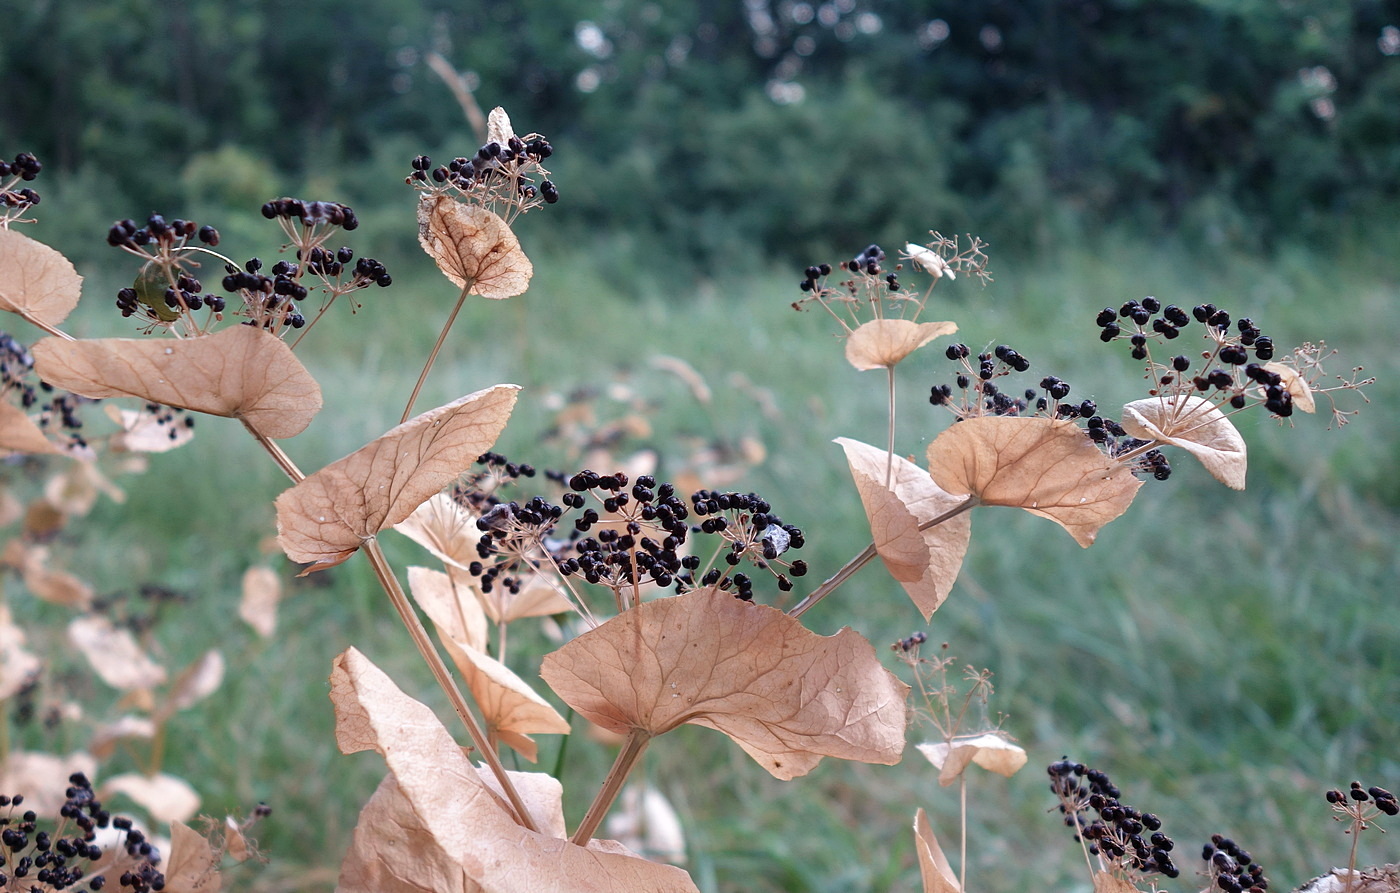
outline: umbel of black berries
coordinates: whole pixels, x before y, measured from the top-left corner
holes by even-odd
[[[821,278],[830,275],[832,267],[826,263],[821,264],[808,266],[804,272],[804,279],[799,282],[799,288],[803,291],[813,291],[817,289],[817,284]]]
[[[1049,765],[1050,788],[1059,799],[1059,807],[1066,825],[1074,829],[1076,836],[1087,844],[1090,852],[1133,871],[1161,874],[1172,879],[1181,873],[1172,856],[1174,841],[1160,830],[1162,822],[1155,814],[1141,811],[1120,801],[1121,792],[1102,771],[1088,768],[1083,764],[1063,759]],[[1096,819],[1086,820],[1084,813],[1091,810],[1098,814]]]
[[[1209,873],[1215,880],[1216,888],[1227,893],[1262,893],[1269,888],[1268,879],[1264,876],[1262,867],[1251,855],[1231,839],[1219,834],[1214,834],[1202,850],[1202,858],[1207,864]]]
[[[341,203],[325,201],[307,201],[290,198],[280,198],[265,203],[261,209],[262,216],[269,219],[299,220],[305,227],[327,224],[351,231],[358,227],[358,220],[352,208]]]
[[[880,274],[882,270],[879,264],[886,259],[885,253],[878,244],[872,243],[853,259],[844,264],[850,272],[862,272],[872,276]]]
[[[33,181],[43,167],[32,153],[23,152],[16,155],[13,162],[0,161],[0,181],[10,180],[8,185],[12,186],[19,181]],[[22,187],[17,189],[5,188],[7,184],[0,182],[0,206],[21,211],[40,202],[41,196],[30,187]]]

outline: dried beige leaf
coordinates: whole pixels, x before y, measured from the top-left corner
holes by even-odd
[[[1093,885],[1094,893],[1140,893],[1137,887],[1124,878],[1115,875],[1107,871],[1098,871],[1093,874]]]
[[[473,649],[484,650],[487,642],[487,620],[477,595],[470,587],[456,584],[448,573],[411,565],[408,569],[409,590],[414,600],[433,622],[441,639],[450,640]]]
[[[275,631],[278,607],[282,593],[281,578],[272,568],[264,566],[252,566],[244,572],[241,583],[241,598],[237,615],[263,638],[271,637]]]
[[[226,816],[223,831],[224,849],[228,856],[237,862],[243,862],[250,858],[254,853],[252,846],[238,821],[232,816]]]
[[[958,575],[970,541],[971,513],[966,511],[921,532],[919,526],[947,513],[966,500],[943,491],[923,469],[900,457],[893,457],[890,488],[884,485],[889,452],[845,437],[835,440],[843,448],[869,521],[876,549],[890,574],[899,581],[926,620],[946,599]]]
[[[127,714],[113,722],[102,725],[95,730],[89,745],[90,750],[97,759],[104,761],[112,756],[119,742],[128,739],[151,740],[155,735],[157,730],[155,722],[148,717]]]
[[[950,322],[919,323],[902,319],[875,319],[858,326],[846,340],[845,357],[856,369],[864,371],[879,368],[892,368],[911,353],[938,337],[957,332],[957,324]]]
[[[916,746],[940,772],[939,783],[943,786],[951,785],[964,772],[969,764],[975,764],[989,771],[1009,778],[1027,763],[1027,754],[1022,748],[1012,742],[1001,732],[993,731],[972,736],[956,736],[952,742],[923,743]]]
[[[225,669],[225,663],[220,650],[210,649],[180,672],[172,684],[162,707],[157,713],[158,719],[165,719],[177,711],[187,709],[210,695],[221,685]]]
[[[145,407],[136,410],[124,409],[111,405],[105,407],[105,414],[122,427],[122,431],[112,436],[108,447],[115,452],[164,453],[188,443],[194,437],[194,428],[180,420],[169,420],[167,411],[163,408],[153,412]]]
[[[0,310],[7,310],[37,324],[53,327],[61,323],[75,307],[80,297],[82,278],[64,255],[52,248],[34,240],[14,229],[0,227]]]
[[[89,397],[137,397],[155,403],[243,420],[262,434],[273,439],[289,438],[303,431],[321,408],[321,389],[283,341],[258,327],[239,325],[226,328],[214,334],[193,338],[65,340],[51,337],[40,340],[32,348],[37,372],[49,384]]]
[[[160,823],[183,822],[193,817],[198,811],[200,798],[196,791],[183,779],[163,773],[148,776],[138,773],[124,773],[107,779],[100,787],[97,795],[104,801],[115,794],[123,794],[142,807],[153,820]]]
[[[351,648],[337,658],[331,680],[331,696],[337,719],[336,737],[343,753],[374,749],[386,758],[391,773],[362,812],[337,885],[338,893],[444,893],[450,891],[489,893],[613,893],[693,893],[697,889],[682,870],[649,862],[621,851],[619,845],[593,840],[585,849],[548,834],[531,832],[515,822],[429,708],[410,698],[359,652]],[[557,831],[562,825],[548,817],[538,823]]]
[[[48,500],[43,498],[31,501],[26,508],[24,518],[24,533],[27,538],[37,541],[46,541],[63,529],[68,519],[67,514]]]
[[[654,737],[685,723],[711,727],[729,736],[775,777],[788,779],[808,773],[824,756],[886,764],[898,762],[904,743],[906,686],[881,666],[870,643],[848,627],[830,637],[817,636],[780,610],[736,599],[732,594],[711,587],[648,602],[624,612],[545,657],[540,673],[555,692],[584,717],[613,732],[640,730]]]
[[[418,206],[419,240],[426,253],[435,260],[440,270],[458,287],[488,299],[505,299],[524,293],[533,274],[533,267],[507,223],[495,213],[481,206],[465,204],[447,196],[423,195]]]
[[[86,611],[92,604],[94,592],[91,586],[71,573],[44,567],[31,566],[24,568],[23,579],[26,587],[37,597],[45,601]]]
[[[519,592],[513,593],[503,586],[494,586],[491,592],[485,593],[480,590],[476,578],[466,571],[449,565],[448,572],[459,589],[464,588],[473,591],[479,600],[483,610],[492,623],[505,624],[519,619],[573,612],[575,607],[564,595],[561,587],[554,578],[541,573],[535,573],[523,582]]]
[[[165,669],[151,659],[139,645],[130,630],[116,628],[109,619],[98,615],[85,615],[74,619],[68,626],[69,639],[77,647],[106,684],[120,690],[148,689],[163,683],[167,677]]]
[[[119,505],[125,501],[126,494],[99,469],[95,461],[76,461],[67,464],[63,471],[48,480],[44,488],[44,498],[61,512],[70,517],[80,517],[89,513],[100,495],[104,495]]]
[[[961,893],[961,886],[933,832],[926,813],[921,807],[916,813],[914,828],[916,848],[918,855],[922,880],[922,893]]]
[[[1034,417],[977,417],[958,422],[940,434],[927,449],[933,481],[950,494],[975,496],[981,504],[1017,507],[1059,523],[1084,548],[1092,544],[1100,528],[1125,512],[1141,484],[1124,464],[1108,459],[1073,422]]]
[[[169,857],[161,866],[165,879],[164,893],[220,893],[222,879],[218,872],[220,855],[205,837],[179,821],[172,821],[171,826],[171,849]]]
[[[278,496],[276,503],[279,544],[291,560],[311,564],[302,574],[340,564],[361,547],[365,541],[408,517],[423,502],[452,482],[494,443],[509,418],[519,389],[514,385],[499,385],[473,393],[410,419],[355,452],[323,468]]]
[[[515,135],[508,115],[502,107],[497,106],[492,109],[488,116],[487,133],[487,142],[495,142],[503,147],[507,146],[511,138]]]
[[[712,390],[701,374],[690,364],[678,357],[667,355],[656,355],[651,358],[650,365],[655,368],[670,373],[680,379],[690,390],[697,402],[703,405],[709,405],[713,398]]]
[[[26,687],[38,673],[43,665],[38,657],[25,648],[26,637],[23,629],[13,622],[12,614],[8,605],[0,602],[0,703],[5,701]]]
[[[1305,413],[1312,414],[1316,412],[1316,403],[1311,389],[1307,382],[1296,369],[1291,366],[1276,362],[1268,362],[1264,364],[1264,369],[1280,376],[1282,386],[1290,394],[1294,407]]]
[[[60,451],[49,441],[36,423],[22,409],[0,399],[0,451],[36,454],[52,454]]]
[[[956,280],[956,273],[939,253],[926,247],[912,243],[906,243],[905,252],[914,263],[927,272],[933,275],[935,279],[945,276],[951,280]]]
[[[50,817],[58,815],[65,801],[65,789],[71,785],[68,779],[71,774],[81,772],[90,777],[96,774],[97,762],[89,753],[78,751],[64,756],[43,752],[29,752],[11,749],[0,763],[0,790],[8,795],[21,794],[25,797],[24,809],[34,811],[41,816]]]
[[[472,562],[480,559],[475,549],[483,533],[475,525],[476,517],[446,493],[437,493],[420,506],[407,518],[393,528],[422,546],[444,563],[466,570]]]
[[[537,759],[537,746],[530,734],[569,734],[570,724],[522,679],[502,663],[474,648],[459,647],[448,649],[481,712],[490,734],[515,750],[532,763]]]
[[[1174,445],[1192,453],[1215,478],[1233,489],[1244,489],[1247,466],[1246,444],[1239,432],[1218,407],[1206,399],[1192,395],[1183,396],[1150,398],[1129,403],[1123,407],[1122,426],[1133,437]]]

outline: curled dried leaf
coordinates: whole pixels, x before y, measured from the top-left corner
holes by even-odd
[[[100,787],[97,795],[104,800],[116,794],[123,794],[141,806],[155,821],[163,823],[186,821],[194,816],[199,808],[200,798],[196,791],[183,779],[162,773],[149,776],[138,773],[125,773],[108,778]]]
[[[588,719],[613,732],[640,730],[654,736],[686,723],[713,728],[729,736],[775,777],[788,779],[808,773],[824,756],[886,764],[898,762],[904,743],[906,686],[881,666],[870,643],[848,627],[830,637],[819,636],[779,610],[738,600],[731,594],[711,587],[638,605],[580,636],[544,658],[540,674],[563,700]]]
[[[844,450],[870,525],[877,552],[893,577],[898,580],[926,620],[946,599],[958,575],[970,541],[971,515],[966,511],[921,532],[919,526],[949,512],[966,500],[943,491],[927,473],[912,463],[876,447],[845,438],[835,440]],[[891,487],[884,485],[887,462],[892,459]]]
[[[1214,404],[1207,400],[1193,395],[1152,398],[1132,402],[1123,407],[1122,426],[1133,437],[1174,445],[1192,454],[1215,478],[1233,489],[1244,489],[1247,466],[1247,454],[1245,441],[1233,424]]]
[[[342,563],[372,537],[407,518],[422,503],[453,481],[494,443],[507,422],[519,389],[513,385],[498,385],[474,393],[410,419],[355,452],[331,464],[280,494],[276,500],[278,543],[293,561],[312,564],[302,575]]]
[[[956,280],[956,273],[944,258],[937,252],[927,247],[906,242],[905,252],[914,263],[927,272],[933,275],[935,279],[945,276],[951,280]]]
[[[943,787],[952,784],[964,772],[969,764],[975,764],[989,771],[1009,778],[1027,763],[1027,754],[1021,747],[1013,743],[1001,732],[993,731],[972,736],[955,737],[951,743],[945,742],[919,744],[918,748],[933,765],[940,770],[939,782]]]
[[[537,746],[530,734],[569,734],[570,724],[524,681],[504,664],[476,649],[459,646],[448,650],[472,693],[490,733],[533,763],[537,757]]]
[[[419,241],[425,251],[452,282],[469,293],[492,299],[505,299],[525,293],[533,273],[532,265],[509,226],[499,215],[478,205],[469,205],[445,196],[423,195],[418,206]]]
[[[1305,413],[1312,414],[1316,412],[1316,403],[1311,389],[1307,382],[1299,372],[1291,366],[1275,362],[1269,362],[1264,364],[1265,369],[1280,376],[1282,385],[1292,398],[1294,407]]]
[[[487,620],[476,594],[470,587],[458,584],[446,573],[412,565],[408,570],[409,589],[414,600],[433,622],[442,640],[450,640],[467,647],[480,650],[487,646]]]
[[[51,385],[88,397],[137,397],[150,402],[242,420],[268,438],[291,438],[305,429],[321,407],[321,389],[283,341],[258,327],[232,326],[211,335],[184,339],[104,339],[69,341],[51,337],[40,340],[32,348],[37,373]]]
[[[96,615],[85,615],[74,619],[68,626],[68,634],[70,639],[105,683],[120,690],[148,689],[163,683],[167,677],[165,669],[150,658],[139,645],[130,630],[115,627],[108,618]]]
[[[223,881],[217,870],[221,856],[205,837],[179,821],[173,821],[171,825],[171,850],[169,858],[162,867],[165,880],[164,893],[219,893]]]
[[[921,807],[916,813],[914,828],[916,848],[919,860],[923,893],[961,893],[961,886],[933,832],[925,811]]]
[[[495,142],[503,147],[507,146],[511,138],[515,136],[509,116],[502,107],[498,106],[492,109],[488,116],[487,129],[487,142]]]
[[[472,562],[479,559],[476,549],[482,533],[475,525],[476,518],[446,493],[437,493],[413,511],[406,519],[393,528],[422,546],[444,563],[466,570]]]
[[[0,451],[36,454],[51,454],[61,452],[58,448],[48,440],[35,422],[21,409],[0,399]]]
[[[1059,523],[1083,548],[1093,544],[1099,529],[1125,512],[1141,484],[1126,465],[1106,457],[1073,422],[1042,418],[987,416],[963,420],[941,433],[928,447],[929,470],[936,484],[953,495],[973,494],[981,504],[1017,507]]]
[[[279,575],[271,568],[264,566],[255,566],[247,569],[242,577],[241,588],[242,592],[238,612],[239,617],[264,638],[270,637],[275,631],[278,605],[281,599],[281,581]]]
[[[225,663],[220,650],[211,649],[180,672],[172,684],[163,705],[157,712],[157,718],[163,720],[179,710],[187,709],[210,695],[221,686],[225,668]]]
[[[7,310],[35,323],[50,327],[59,325],[75,307],[80,297],[82,278],[64,255],[52,248],[34,240],[14,229],[0,227],[0,310]]]
[[[848,337],[845,349],[845,357],[856,369],[864,371],[879,368],[892,368],[911,353],[938,337],[956,332],[958,327],[953,322],[939,322],[919,323],[902,319],[873,319],[859,326]]]

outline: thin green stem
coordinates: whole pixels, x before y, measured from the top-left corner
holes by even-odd
[[[639,729],[632,729],[628,734],[606,778],[571,840],[575,845],[584,846],[593,836],[629,775],[649,743],[652,735]]]
[[[474,281],[469,281],[463,288],[429,355],[404,409],[400,424],[408,420],[412,412],[412,408],[441,349],[450,330],[468,295],[469,291],[474,286]]]

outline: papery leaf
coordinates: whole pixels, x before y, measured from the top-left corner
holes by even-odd
[[[952,322],[919,323],[902,319],[875,319],[858,326],[846,340],[845,357],[858,371],[893,367],[912,352],[938,337],[956,332],[958,327]]]
[[[210,649],[182,670],[172,684],[161,709],[157,711],[157,717],[163,720],[179,710],[187,709],[210,695],[220,687],[224,675],[225,663],[220,650]]]
[[[1316,403],[1311,388],[1301,374],[1293,367],[1282,363],[1274,362],[1268,362],[1264,364],[1264,369],[1280,376],[1282,386],[1292,398],[1293,406],[1304,413],[1313,414],[1316,410]]]
[[[0,603],[0,702],[4,702],[30,684],[42,668],[42,664],[38,657],[24,647],[26,640],[24,630],[14,623],[8,604]]]
[[[61,452],[56,446],[50,442],[39,427],[22,409],[0,399],[0,451],[36,454],[52,454]]]
[[[280,602],[282,586],[280,577],[273,569],[265,566],[252,566],[245,571],[241,583],[241,598],[237,615],[263,638],[269,638],[275,632],[278,606]]]
[[[480,560],[476,548],[483,532],[475,526],[476,517],[446,493],[437,493],[420,506],[407,518],[393,528],[422,546],[444,563],[466,570],[473,561]]]
[[[471,692],[491,733],[531,762],[537,759],[537,746],[529,734],[569,734],[569,723],[517,675],[502,663],[474,648],[460,647],[448,649]]]
[[[1171,444],[1189,452],[1219,481],[1234,489],[1245,489],[1247,454],[1245,441],[1233,424],[1213,403],[1201,397],[1187,396],[1151,398],[1132,402],[1123,407],[1122,426],[1132,437]]]
[[[162,872],[165,878],[164,893],[219,893],[223,881],[218,872],[220,856],[207,839],[180,821],[173,821],[171,825],[171,850],[169,858],[162,863]]]
[[[1002,733],[994,731],[971,736],[955,737],[952,742],[923,743],[916,746],[934,766],[940,770],[939,783],[943,786],[951,785],[964,772],[970,763],[1009,778],[1027,763],[1027,755],[1024,749],[1013,743]]]
[[[186,821],[194,816],[199,808],[200,798],[196,791],[182,779],[162,773],[149,776],[138,773],[125,773],[107,779],[100,787],[98,795],[103,801],[115,794],[124,794],[143,808],[153,820],[163,823]]]
[[[914,826],[915,841],[920,867],[923,893],[961,893],[961,886],[933,832],[925,811],[921,808],[917,810]]]
[[[339,564],[359,549],[365,541],[408,517],[423,502],[453,481],[493,444],[507,422],[519,389],[513,385],[499,385],[473,393],[410,419],[355,452],[323,468],[279,495],[276,500],[278,543],[293,561],[311,564],[306,573]]]
[[[105,617],[97,615],[85,615],[72,620],[67,627],[70,639],[105,683],[120,690],[149,689],[164,682],[167,677],[165,669],[151,659],[139,645],[130,630],[116,627]]]
[[[1092,879],[1094,893],[1140,893],[1137,887],[1126,879],[1117,876],[1107,871],[1099,871],[1094,873]]]
[[[1017,507],[1059,523],[1084,548],[1092,544],[1100,528],[1125,512],[1141,484],[1126,465],[1107,458],[1073,422],[1035,417],[987,417],[968,418],[943,431],[928,447],[929,470],[936,484],[953,495],[973,494],[981,504]]]
[[[918,526],[946,513],[966,500],[943,491],[923,469],[900,457],[893,457],[891,488],[883,485],[889,452],[851,439],[839,438],[835,441],[843,447],[870,525],[876,549],[889,572],[903,587],[926,620],[946,599],[958,575],[970,541],[971,513],[966,511],[921,532]]]
[[[26,506],[24,518],[24,535],[32,540],[46,541],[63,529],[67,522],[69,516],[47,499],[35,499]]]
[[[105,409],[105,414],[123,428],[109,440],[109,448],[115,452],[164,453],[188,443],[194,437],[194,427],[171,419],[163,407],[153,411],[144,407],[137,410],[124,409],[109,404]]]
[[[449,279],[460,288],[489,299],[505,299],[524,293],[533,274],[533,267],[507,223],[495,213],[478,205],[469,205],[445,196],[423,195],[418,206],[419,240],[422,247]]]
[[[585,848],[546,834],[531,832],[515,822],[429,708],[408,697],[360,652],[350,648],[336,659],[331,681],[331,696],[337,716],[336,737],[343,753],[372,749],[384,755],[391,773],[361,814],[350,851],[342,866],[338,893],[443,893],[449,891],[492,893],[677,893],[697,891],[683,871],[622,853],[617,845],[595,840]],[[557,832],[563,825],[550,817],[536,822]]]
[[[44,601],[86,611],[95,596],[92,587],[78,577],[64,571],[50,568],[48,564],[48,547],[39,545],[29,545],[22,539],[12,539],[6,544],[0,563],[19,569],[26,588],[34,595]]]
[[[148,717],[128,714],[121,717],[115,721],[98,727],[94,732],[89,743],[90,750],[97,759],[106,761],[114,752],[119,741],[130,739],[150,740],[155,736],[157,729],[155,722]]]
[[[485,649],[487,640],[487,620],[476,595],[469,587],[456,585],[453,578],[444,572],[411,565],[408,569],[409,590],[415,602],[428,616],[438,630],[440,638],[448,639],[474,649]]]
[[[111,481],[97,466],[96,461],[84,461],[69,462],[62,471],[48,480],[44,487],[44,498],[59,511],[70,517],[80,517],[89,513],[100,495],[105,495],[114,502],[120,504],[125,501],[126,495],[123,490]]]
[[[492,622],[498,624],[509,623],[519,619],[574,612],[575,608],[572,602],[564,596],[561,586],[553,578],[542,573],[534,573],[524,580],[518,592],[512,592],[504,586],[497,585],[488,593],[482,592],[476,578],[464,570],[449,565],[448,573],[459,588],[466,588],[475,592],[486,615]]]
[[[32,345],[36,371],[45,382],[84,396],[99,398],[134,396],[150,402],[243,420],[269,439],[289,438],[303,431],[321,408],[321,389],[283,341],[258,327],[241,325],[225,328],[214,334],[193,338],[63,340],[49,336]]]
[[[63,254],[13,229],[0,227],[0,309],[15,313],[28,320],[52,326],[60,324],[76,305],[80,297],[82,278]]]
[[[10,795],[20,793],[24,795],[23,810],[33,810],[41,816],[57,816],[65,801],[65,782],[72,773],[81,772],[90,777],[96,773],[97,762],[89,753],[78,751],[64,756],[43,752],[29,752],[11,749],[0,763],[0,790]]]
[[[927,272],[933,275],[935,279],[945,276],[951,280],[956,280],[956,273],[942,256],[937,252],[927,247],[911,243],[906,243],[905,252],[914,263]]]
[[[685,723],[711,727],[729,736],[775,777],[788,779],[808,773],[824,756],[886,764],[897,763],[904,745],[905,699],[909,688],[882,667],[870,643],[848,627],[830,637],[817,636],[780,610],[736,599],[732,594],[710,587],[641,604],[611,619],[545,657],[540,673],[555,692],[584,717],[615,733],[638,729],[654,737]]]
[[[508,115],[502,107],[498,106],[492,109],[488,116],[487,129],[487,142],[496,142],[503,148],[507,147],[511,138],[516,135],[512,128],[512,124]]]

